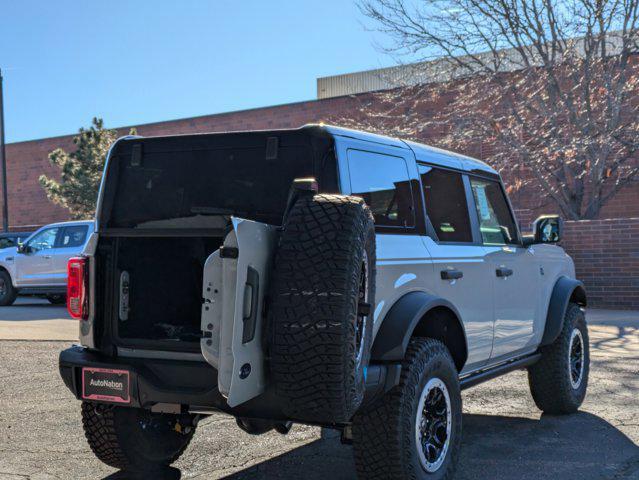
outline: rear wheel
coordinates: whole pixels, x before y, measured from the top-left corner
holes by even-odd
[[[322,422],[348,422],[363,400],[366,367],[369,360],[373,325],[371,307],[374,303],[375,281],[375,235],[372,215],[361,198],[337,195],[317,195],[298,199],[285,220],[276,255],[270,292],[269,327],[270,369],[278,396],[282,401],[286,415],[294,420]]]
[[[146,469],[170,465],[183,453],[193,436],[195,428],[193,415],[178,415],[155,413],[142,409],[107,406],[82,402],[82,419],[85,435],[94,454],[104,463],[116,468],[125,470]]]
[[[0,306],[8,306],[13,304],[17,296],[17,291],[13,285],[11,279],[10,275],[5,270],[0,270]]]
[[[50,295],[47,295],[46,298],[51,304],[56,305],[60,305],[65,303],[66,301],[66,296],[62,294],[54,294]]]
[[[457,371],[453,360],[448,350],[441,342],[431,339],[418,338],[411,340],[403,363],[400,383],[372,405],[356,415],[353,421],[353,447],[358,477],[364,479],[449,479],[453,477],[457,462],[461,439],[462,403]]]
[[[541,348],[542,358],[528,369],[528,376],[531,393],[536,404],[543,412],[553,414],[564,414],[576,412],[584,400],[587,388],[589,371],[589,338],[584,312],[578,305],[570,303],[564,318],[564,324],[559,336],[552,344]]]

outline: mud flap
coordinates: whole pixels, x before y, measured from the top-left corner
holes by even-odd
[[[265,388],[265,370],[263,346],[263,332],[265,319],[262,318],[264,296],[268,288],[268,275],[270,271],[270,264],[276,244],[277,230],[271,225],[238,218],[232,218],[233,231],[228,234],[221,248],[208,257],[204,267],[202,322],[203,337],[201,341],[201,350],[206,361],[218,370],[218,388],[231,407],[241,404],[262,393]]]

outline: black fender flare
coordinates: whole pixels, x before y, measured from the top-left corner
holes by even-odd
[[[576,301],[579,305],[586,306],[587,302],[585,288],[581,281],[564,276],[561,276],[556,282],[553,288],[549,303],[544,331],[540,346],[544,346],[552,344],[558,337],[562,328],[565,315],[571,298],[575,297]]]
[[[465,335],[459,312],[450,302],[442,298],[420,291],[414,291],[407,293],[394,303],[385,316],[374,340],[371,352],[371,363],[382,362],[395,362],[402,361],[413,333],[419,322],[428,311],[437,307],[445,307],[451,310],[456,316]]]

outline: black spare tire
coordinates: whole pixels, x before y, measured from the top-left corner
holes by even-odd
[[[269,336],[270,371],[285,414],[296,420],[327,423],[348,422],[362,402],[372,336],[375,283],[375,238],[373,217],[362,199],[350,196],[319,194],[301,197],[293,205],[285,219],[276,253],[270,289]]]

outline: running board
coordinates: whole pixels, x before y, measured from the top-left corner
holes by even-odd
[[[66,295],[67,291],[66,286],[51,286],[49,287],[18,287],[18,291],[19,295],[59,295],[63,294]]]
[[[541,353],[534,353],[534,354],[511,361],[486,370],[484,370],[471,374],[460,379],[460,385],[462,390],[469,388],[512,371],[525,368],[537,362],[541,357]]]

